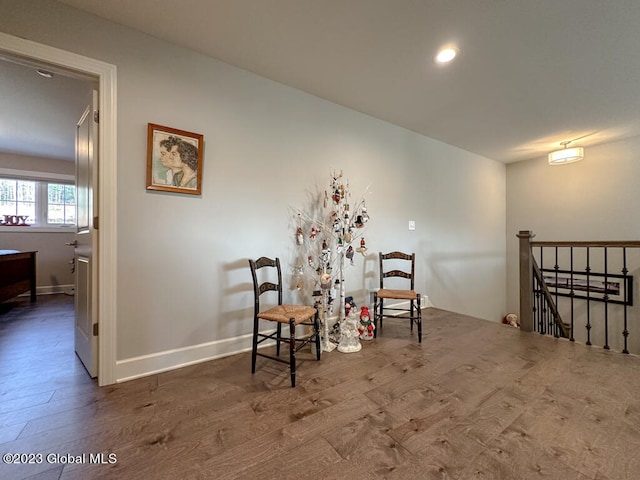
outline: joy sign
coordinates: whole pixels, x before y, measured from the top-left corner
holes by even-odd
[[[29,226],[26,222],[29,216],[19,215],[3,215],[3,219],[0,221],[0,225],[9,226]]]

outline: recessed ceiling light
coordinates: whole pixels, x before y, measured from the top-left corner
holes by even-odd
[[[458,53],[458,49],[452,46],[448,46],[441,49],[438,53],[435,58],[436,63],[443,64],[449,63],[456,57]]]
[[[55,75],[51,72],[46,70],[41,69],[37,69],[36,72],[41,76],[45,78],[51,78]]]

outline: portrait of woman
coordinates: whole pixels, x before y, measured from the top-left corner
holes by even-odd
[[[197,194],[201,193],[203,153],[203,135],[153,124],[148,124],[147,180],[147,189],[180,193]]]
[[[173,147],[171,152],[173,164],[178,170],[173,176],[173,182],[174,186],[184,188],[195,189],[197,185],[198,159],[198,152],[195,146],[185,141],[181,141]]]

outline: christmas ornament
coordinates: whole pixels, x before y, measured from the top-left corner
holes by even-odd
[[[348,260],[349,258],[351,266],[352,265],[356,265],[355,264],[353,260],[354,254],[354,250],[352,246],[350,244],[345,255]]]
[[[348,316],[351,310],[356,307],[356,305],[354,301],[352,296],[349,296],[345,298],[345,316]]]
[[[321,281],[321,286],[323,290],[327,290],[332,287],[331,286],[331,276],[327,273],[325,273],[321,275],[320,283]]]
[[[363,223],[367,223],[368,222],[370,218],[367,211],[366,204],[365,206],[363,201],[363,205],[361,211],[361,215]]]
[[[357,248],[356,251],[366,257],[367,246],[366,248],[366,246],[364,237],[362,237],[360,243],[360,247]]]

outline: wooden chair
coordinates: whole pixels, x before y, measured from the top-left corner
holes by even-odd
[[[395,251],[387,254],[379,253],[380,285],[380,289],[374,293],[374,323],[375,327],[374,334],[377,338],[378,326],[382,329],[383,318],[387,317],[401,318],[410,320],[411,333],[415,322],[417,326],[419,343],[422,343],[422,328],[421,295],[415,291],[415,253],[409,254]],[[385,284],[389,286],[390,281],[385,280],[394,277],[398,277],[408,280],[410,289],[393,289],[385,288]],[[409,301],[409,307],[387,307],[383,304],[385,300],[398,300]],[[406,284],[406,281],[396,282]]]
[[[262,257],[254,261],[250,259],[249,263],[253,280],[255,300],[252,352],[252,374],[255,374],[257,356],[268,358],[283,363],[288,363],[290,368],[291,386],[295,388],[296,378],[296,352],[311,341],[315,342],[317,361],[321,354],[318,313],[314,307],[282,304],[282,278],[279,258],[273,259]],[[270,291],[277,292],[277,305],[267,308],[261,306],[261,296]],[[258,346],[263,342],[269,340],[276,341],[276,356],[258,352]],[[268,334],[260,332],[260,320],[266,320],[276,323],[276,331]],[[312,326],[312,333],[301,338],[296,338],[296,325],[305,325]],[[281,343],[289,344],[289,360],[280,358]],[[282,324],[289,324],[289,336],[282,336]],[[260,274],[258,270],[265,268]]]

